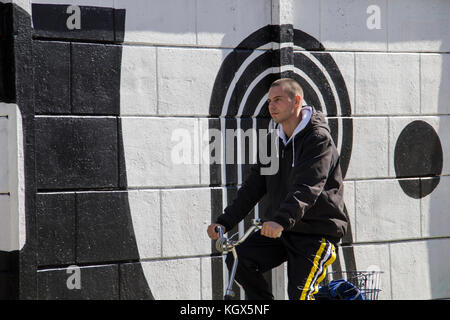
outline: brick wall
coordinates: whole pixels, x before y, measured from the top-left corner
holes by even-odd
[[[449,297],[450,280],[447,274],[450,243],[446,192],[448,183],[449,107],[447,102],[450,80],[447,74],[450,37],[447,18],[450,8],[446,1],[252,0],[94,1],[68,1],[80,8],[80,29],[68,30],[67,21],[77,10],[68,12],[67,0],[12,1],[20,8],[14,20],[33,25],[20,44],[29,46],[29,54],[16,43],[15,60],[34,71],[29,74],[18,68],[15,82],[32,89],[32,98],[17,89],[15,102],[26,120],[24,139],[31,142],[26,145],[25,170],[34,172],[35,181],[26,188],[37,202],[27,201],[27,229],[26,250],[19,248],[22,257],[21,284],[31,292],[20,296],[43,299],[70,298],[131,299],[220,299],[227,278],[223,263],[206,234],[206,227],[232,200],[249,166],[212,164],[202,158],[211,140],[211,129],[220,129],[219,159],[227,155],[225,129],[267,127],[269,119],[264,102],[268,84],[277,77],[289,74],[304,84],[305,100],[326,113],[341,155],[345,177],[345,202],[352,228],[339,247],[339,257],[332,270],[380,268],[383,272],[380,299],[424,299]],[[286,298],[283,266],[267,276],[278,298]],[[81,288],[68,288],[68,267],[79,266]],[[189,145],[188,163],[174,163],[174,148]],[[247,219],[234,231],[243,230],[248,223]],[[260,214],[258,205],[249,217]]]
[[[449,247],[448,209],[445,198],[448,180],[448,104],[449,78],[445,71],[448,67],[448,52],[450,35],[447,29],[450,6],[444,1],[399,1],[295,1],[294,26],[313,35],[332,53],[344,76],[352,100],[353,146],[349,167],[346,177],[346,204],[352,220],[353,246],[344,245],[339,249],[344,256],[346,251],[354,253],[357,268],[362,270],[375,265],[385,272],[382,276],[382,299],[424,299],[449,297],[450,280],[443,270],[448,269]],[[366,22],[375,12],[368,9],[372,4],[379,9],[380,29],[369,29]]]

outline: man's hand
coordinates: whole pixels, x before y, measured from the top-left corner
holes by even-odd
[[[207,233],[209,237],[213,240],[217,240],[219,237],[219,233],[215,231],[215,228],[219,226],[222,227],[223,232],[225,235],[226,231],[225,227],[219,224],[212,223],[214,224],[209,225],[207,229]]]
[[[266,221],[268,222],[264,222],[261,231],[261,235],[272,238],[276,238],[280,237],[281,233],[284,229],[281,225],[273,221]]]

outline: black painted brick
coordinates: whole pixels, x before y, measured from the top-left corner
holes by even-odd
[[[214,222],[217,220],[218,216],[222,214],[223,212],[223,190],[221,189],[211,189],[211,221]],[[215,246],[215,242],[217,241],[211,240],[211,249],[213,253],[217,253],[216,247]]]
[[[437,176],[439,177],[427,178],[420,178],[420,198],[426,197],[427,196],[432,193],[437,186],[440,182],[441,177]]]
[[[120,117],[118,117],[118,138],[119,166],[119,189],[124,190],[126,190],[128,185],[127,179],[126,164],[124,151],[123,138],[122,126],[122,122]]]
[[[124,9],[114,9],[114,13],[115,35],[115,39],[116,43],[120,43],[124,41],[125,34],[125,30],[126,10]]]
[[[150,291],[140,263],[128,263],[120,265],[120,300],[153,300],[154,298]]]
[[[75,262],[75,197],[75,193],[62,193],[58,194],[38,194],[36,197],[36,208],[38,236],[37,259],[38,265],[46,265],[71,264]]]
[[[226,182],[227,185],[233,185],[237,184],[237,172],[238,168],[237,161],[237,136],[234,136],[231,134],[225,136],[225,146],[226,146],[225,150]],[[233,129],[229,132],[234,132],[237,128],[237,119],[231,119],[227,118],[225,121],[225,125],[226,129]]]
[[[224,287],[223,282],[223,256],[219,256],[215,257],[212,257],[211,260],[212,282],[212,300],[222,300],[223,298]]]
[[[34,70],[34,104],[36,113],[58,113],[62,114],[71,112],[70,95],[70,43],[55,42],[33,41],[33,48]]]
[[[13,26],[13,12],[11,4],[4,4],[0,3],[0,101],[11,102],[15,102],[15,72],[14,49]]]
[[[14,300],[18,299],[18,295],[19,281],[18,272],[0,272],[0,300]]]
[[[35,120],[36,141],[36,167],[37,185],[38,189],[105,188],[118,186],[117,118],[78,118],[42,117]]]
[[[122,51],[121,46],[114,45],[94,44],[82,44],[74,43],[72,46],[72,112],[79,114],[95,114],[116,115],[120,115],[120,80],[121,58]]]
[[[222,160],[222,147],[221,143],[222,143],[221,137],[220,130],[221,128],[220,123],[220,119],[215,118],[211,118],[207,120],[209,129],[213,129],[220,134],[219,136],[214,136],[210,135],[209,138],[209,153],[208,153],[211,158],[218,159]],[[209,165],[210,175],[210,185],[221,185],[221,166],[220,162],[218,163],[212,163]]]
[[[241,159],[242,165],[241,164],[242,176],[242,181],[245,181],[249,175],[251,171],[250,170],[252,166],[253,158],[251,152],[253,152],[253,144],[257,142],[257,138],[258,132],[257,130],[252,133],[251,138],[247,137],[241,141],[241,148],[244,147],[245,152],[240,155],[244,158]],[[250,132],[253,127],[253,122],[251,118],[242,118],[240,126],[242,130],[246,133]],[[253,135],[254,132],[257,135]],[[243,136],[240,138],[243,139]]]
[[[98,41],[107,41],[111,42],[115,40],[114,33],[114,8],[79,6],[80,10],[80,29],[70,30],[67,26],[67,19],[72,16],[72,13],[67,13],[68,5],[42,4],[32,4],[32,13],[34,32],[34,37],[72,39]]]
[[[77,200],[78,223],[77,236],[77,263],[89,263],[102,261],[118,261],[138,259],[139,255],[137,249],[129,206],[127,192],[97,192],[93,193],[77,193]]]
[[[5,273],[14,272],[18,272],[19,268],[19,253],[18,249],[13,251],[0,251],[0,272],[7,272]]]
[[[227,205],[224,207],[231,205],[235,199],[236,199],[238,190],[236,186],[228,186],[225,190],[227,198]],[[228,230],[226,231],[230,234],[228,235],[232,235],[239,231],[239,228],[237,223],[231,230]]]
[[[104,266],[80,267],[80,279],[81,289],[68,289],[67,282],[69,277],[73,276],[73,270],[68,273],[66,268],[62,269],[55,269],[39,271],[37,276],[38,286],[38,300],[55,300],[59,299],[64,300],[74,299],[111,300],[119,300],[119,278],[117,265],[102,265]]]
[[[7,38],[12,36],[13,34],[13,12],[11,4],[8,4],[0,3],[0,18],[1,16],[0,25],[0,38]]]

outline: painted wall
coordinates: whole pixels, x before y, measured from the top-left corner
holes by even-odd
[[[303,84],[306,101],[326,113],[342,158],[345,181],[345,205],[351,220],[351,229],[342,242],[333,270],[382,269],[380,299],[429,299],[450,297],[450,229],[447,198],[450,150],[448,53],[450,44],[450,5],[447,1],[253,0],[174,0],[170,1],[22,0],[1,4],[1,11],[10,23],[2,34],[2,49],[0,91],[0,109],[0,143],[2,150],[13,134],[24,139],[0,157],[0,178],[24,176],[23,192],[15,203],[24,203],[25,221],[10,228],[2,223],[0,231],[15,234],[13,247],[2,237],[0,246],[2,261],[1,277],[11,284],[2,296],[37,299],[220,299],[227,279],[223,262],[206,234],[206,226],[232,201],[249,165],[210,163],[212,155],[222,160],[239,146],[227,149],[234,137],[225,135],[226,129],[268,128],[269,120],[265,102],[268,85],[279,76],[293,76]],[[20,210],[9,210],[11,184],[0,183],[0,206],[2,220],[20,221]],[[267,276],[278,298],[285,299],[285,272],[283,266]],[[7,118],[6,106],[20,112],[21,126]],[[9,158],[19,159],[23,158],[23,166],[12,168]],[[258,205],[248,218],[260,214]],[[236,231],[244,231],[248,219]],[[20,290],[13,275],[18,272]],[[221,142],[211,151],[212,142]]]

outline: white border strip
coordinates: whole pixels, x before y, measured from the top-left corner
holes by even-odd
[[[9,212],[0,212],[0,220],[8,223],[0,225],[0,231],[2,235],[0,243],[0,250],[7,251],[22,250],[26,240],[25,219],[25,190],[24,163],[23,140],[22,120],[20,110],[16,104],[12,104],[0,103],[0,116],[8,116],[8,148],[7,152],[8,162],[9,198]]]

